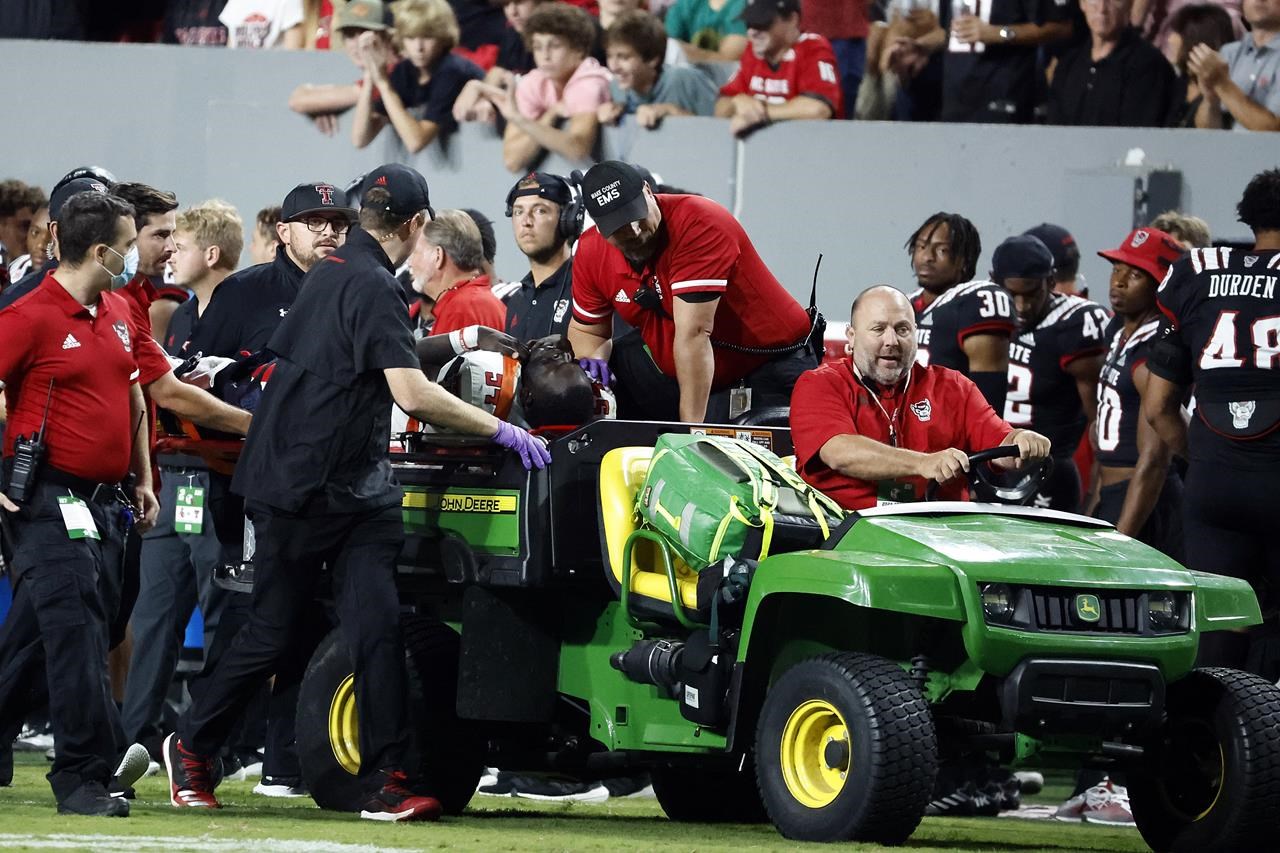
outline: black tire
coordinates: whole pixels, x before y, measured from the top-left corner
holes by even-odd
[[[686,766],[661,766],[652,768],[650,773],[655,796],[669,820],[676,822],[735,823],[761,823],[768,819],[756,785],[754,763],[748,758],[740,772],[736,767],[721,769],[709,769]]]
[[[402,627],[408,667],[408,720],[413,740],[403,768],[420,781],[415,788],[438,799],[447,814],[460,814],[473,795],[483,768],[482,743],[474,736],[472,728],[457,720],[455,712],[459,637],[450,627],[418,615],[402,616]],[[304,781],[315,802],[322,808],[340,811],[358,811],[368,792],[358,776],[358,743],[331,733],[330,716],[333,707],[350,707],[352,665],[350,653],[339,628],[324,638],[313,656],[300,689],[297,716],[297,748]],[[336,728],[352,735],[352,722]]]
[[[783,674],[766,695],[757,731],[756,754],[759,789],[770,819],[786,838],[810,841],[860,840],[892,845],[904,843],[918,826],[931,796],[937,771],[937,740],[929,705],[907,673],[891,661],[861,653],[830,653],[797,663]]]
[[[1144,839],[1155,851],[1252,850],[1270,849],[1275,842],[1280,808],[1280,688],[1255,675],[1224,668],[1201,668],[1169,687],[1165,720],[1159,732],[1146,743],[1143,759],[1128,775],[1131,812]]]

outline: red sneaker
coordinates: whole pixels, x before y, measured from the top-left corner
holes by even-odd
[[[176,807],[207,808],[221,808],[215,796],[211,759],[187,750],[174,732],[165,739],[163,746],[163,755],[170,785],[171,804]]]
[[[394,822],[407,821],[437,821],[442,813],[442,805],[435,798],[416,794],[408,788],[407,774],[399,770],[381,770],[382,787],[368,798],[362,806],[360,815],[363,819]]]

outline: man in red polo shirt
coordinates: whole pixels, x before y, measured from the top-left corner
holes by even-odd
[[[489,277],[480,273],[484,263],[482,238],[474,220],[462,210],[442,210],[425,225],[409,263],[415,289],[434,302],[434,321],[430,335],[443,335],[476,325],[499,329],[505,328],[506,308],[492,293]]]
[[[831,43],[824,36],[800,30],[800,0],[751,0],[739,16],[746,23],[749,44],[733,77],[721,88],[714,115],[730,118],[730,130],[736,136],[745,136],[758,128],[777,121],[838,119],[844,117],[845,103],[839,80],[838,65]]]
[[[128,801],[108,796],[106,789],[117,751],[110,715],[111,697],[106,673],[108,590],[102,580],[115,574],[127,522],[120,484],[131,471],[138,479],[132,497],[142,525],[153,523],[158,508],[152,490],[146,433],[140,429],[144,407],[126,301],[109,290],[128,283],[136,238],[132,207],[112,196],[87,191],[72,197],[64,206],[58,236],[62,263],[42,284],[0,311],[0,377],[8,391],[8,424],[4,447],[5,488],[0,495],[0,515],[5,525],[6,560],[14,576],[14,604],[0,632],[0,685],[23,683],[36,656],[44,655],[56,752],[49,778],[61,813],[127,816]],[[14,471],[18,439],[41,431],[47,452],[34,478]],[[3,713],[20,703],[5,702]]]
[[[954,369],[917,364],[914,313],[908,298],[894,288],[878,285],[863,292],[853,303],[848,333],[850,358],[826,364],[802,376],[796,385],[791,408],[791,429],[799,471],[804,479],[848,509],[857,510],[877,505],[922,499],[928,480],[940,482],[939,499],[967,499],[966,483],[957,476],[969,469],[968,453],[1009,443],[1020,448],[1020,458],[998,460],[994,464],[1009,468],[1049,455],[1050,440],[1033,431],[1013,428],[996,414],[973,382]]]
[[[723,206],[697,195],[655,195],[635,166],[608,160],[593,167],[583,179],[584,203],[596,226],[582,236],[574,262],[569,340],[579,359],[608,359],[611,353],[612,315],[616,312],[639,332],[654,367],[678,386],[678,417],[683,422],[724,422],[746,411],[787,405],[797,377],[817,363],[808,341],[812,325],[805,311],[768,270],[741,226]],[[656,412],[649,417],[669,420],[670,414]],[[628,378],[617,369],[620,383]]]

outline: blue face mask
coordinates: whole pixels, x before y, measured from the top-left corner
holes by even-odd
[[[117,274],[113,273],[102,264],[99,265],[111,275],[110,290],[117,290],[127,285],[137,273],[139,258],[138,248],[135,244],[126,254],[122,255],[110,247],[107,247],[109,251],[121,258],[124,265],[122,271]]]

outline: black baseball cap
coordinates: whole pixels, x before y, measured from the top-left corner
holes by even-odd
[[[1008,238],[996,247],[992,257],[991,279],[999,284],[1009,278],[1045,279],[1052,276],[1054,265],[1053,255],[1041,240],[1036,237],[1024,234]]]
[[[289,192],[282,203],[281,212],[281,222],[297,221],[307,216],[324,213],[339,213],[352,222],[358,217],[356,210],[345,205],[345,195],[333,184],[321,182],[299,184]]]
[[[80,177],[64,182],[60,182],[51,195],[49,203],[49,218],[52,223],[58,221],[61,209],[72,196],[84,192],[96,192],[104,194],[109,194],[109,186],[96,178],[86,177]]]
[[[1038,238],[1049,250],[1053,256],[1055,269],[1059,271],[1068,270],[1074,270],[1078,265],[1080,257],[1080,252],[1075,239],[1069,231],[1061,226],[1049,223],[1043,223],[1027,230],[1024,234]]]
[[[749,28],[764,29],[772,25],[776,18],[780,16],[800,13],[800,0],[750,0],[738,16]]]
[[[96,180],[105,185],[109,188],[119,182],[113,173],[103,167],[91,165],[78,167],[71,170],[66,174],[54,185],[53,192],[57,192],[60,187],[73,180],[85,178]]]
[[[563,206],[572,202],[572,193],[569,182],[565,177],[545,172],[531,172],[517,180],[508,193],[506,215],[511,216],[511,207],[517,198],[535,196]],[[521,184],[537,183],[535,185],[521,187]]]
[[[585,207],[602,236],[607,237],[629,223],[645,218],[648,214],[648,206],[642,190],[646,185],[645,178],[637,168],[621,161],[612,160],[602,162],[592,167],[583,178],[582,188]]]
[[[386,211],[408,218],[421,211],[426,210],[434,217],[429,200],[429,189],[425,178],[415,169],[401,164],[389,163],[375,168],[366,174],[360,193],[362,207],[368,206],[367,195],[374,188],[385,189],[392,197],[383,207]]]

